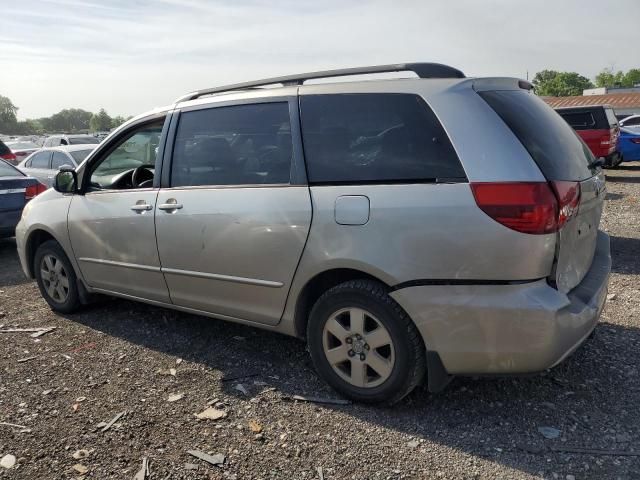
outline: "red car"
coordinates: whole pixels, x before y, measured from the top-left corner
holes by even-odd
[[[585,142],[596,158],[604,157],[605,161],[605,166],[616,166],[622,161],[622,157],[616,148],[617,143],[620,132],[620,128],[612,107],[608,105],[559,108],[556,110],[564,119],[577,133]]]

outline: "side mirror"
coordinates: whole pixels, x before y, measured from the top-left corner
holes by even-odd
[[[57,191],[61,193],[76,193],[78,185],[77,175],[75,171],[72,166],[66,165],[60,167],[59,171],[56,175],[54,181],[53,188]]]

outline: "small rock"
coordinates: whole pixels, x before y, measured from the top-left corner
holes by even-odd
[[[180,365],[183,361],[183,359],[181,358],[177,358],[176,361],[176,365]]]
[[[607,295],[607,301],[612,301],[616,300],[617,296],[617,294],[616,293],[612,293]]]
[[[410,448],[417,448],[419,445],[419,440],[412,440],[407,443],[407,446]]]
[[[0,460],[0,467],[2,467],[6,469],[10,469],[13,468],[16,463],[16,458],[14,455],[8,454],[1,458]]]
[[[550,439],[555,439],[559,437],[561,433],[560,430],[556,429],[557,428],[544,426],[542,427],[538,427],[538,430],[545,438]]]
[[[75,451],[72,455],[73,458],[77,460],[82,459],[88,457],[90,453],[88,450],[84,449],[80,449],[80,450]]]
[[[184,467],[186,471],[187,470],[198,470],[198,466],[197,464],[189,463],[185,463]]]
[[[82,475],[86,474],[89,470],[89,468],[82,464],[78,464],[80,463],[73,465],[73,470],[74,470]]]
[[[170,402],[175,402],[181,400],[184,396],[184,394],[183,393],[180,393],[176,394],[172,394],[168,396],[167,401]]]
[[[263,441],[264,439],[264,435],[261,433],[257,433],[259,434],[254,435],[254,439],[258,441]]]
[[[258,422],[254,420],[250,420],[248,424],[248,425],[250,429],[253,433],[258,434],[262,432],[263,428]]]
[[[48,390],[44,390],[42,393],[42,395],[47,395],[51,393],[52,391],[52,389],[46,389]]]
[[[82,396],[81,396],[77,398],[76,398],[75,402],[82,402],[86,400],[86,397]]]
[[[216,420],[223,418],[227,416],[226,412],[216,409],[212,407],[209,407],[202,412],[198,414],[194,414],[195,417],[199,419]]]

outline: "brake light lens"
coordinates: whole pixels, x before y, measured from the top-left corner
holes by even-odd
[[[43,184],[38,182],[37,184],[26,187],[25,194],[25,200],[30,200],[47,190],[47,186]]]
[[[640,144],[640,137],[635,137],[637,138],[631,138],[630,141],[635,144]]]
[[[492,182],[488,183],[472,183],[471,188],[477,204],[480,209],[497,222],[515,231],[531,234],[546,234],[556,232],[577,214],[580,197],[580,187],[578,182]]]
[[[15,162],[17,159],[16,155],[12,153],[6,153],[8,154],[0,155],[0,158],[10,162]]]

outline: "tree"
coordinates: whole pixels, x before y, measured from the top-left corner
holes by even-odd
[[[18,107],[15,106],[9,98],[0,95],[0,132],[5,133],[11,133],[15,129],[17,122],[17,113]]]
[[[112,120],[111,118],[104,109],[100,109],[100,111],[92,116],[89,123],[90,129],[93,131],[109,131],[112,127]]]
[[[625,73],[622,71],[614,72],[612,68],[607,69],[603,69],[596,77],[596,86],[601,87],[617,87],[630,88],[640,84],[640,68],[631,69]]]
[[[65,109],[49,117],[38,119],[44,129],[48,132],[61,132],[72,133],[89,129],[89,122],[92,116],[92,113],[81,109],[71,108],[73,109]]]
[[[112,118],[111,127],[112,128],[116,128],[127,121],[128,119],[122,116],[117,116]]]
[[[575,72],[560,72],[552,70],[544,70],[535,74],[533,81],[536,93],[541,96],[574,96],[581,95],[584,89],[593,88],[592,82],[587,78]]]

